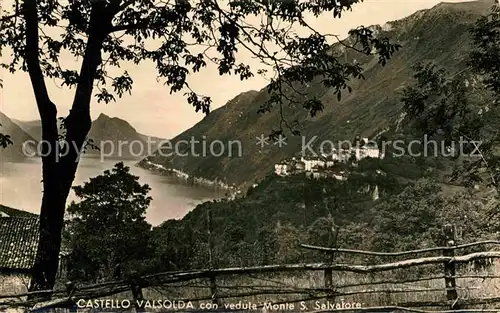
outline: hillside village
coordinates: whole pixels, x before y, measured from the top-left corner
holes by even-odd
[[[346,164],[350,162],[354,165],[361,160],[367,158],[378,158],[383,159],[386,155],[374,142],[365,137],[358,141],[354,147],[334,149],[329,154],[311,155],[302,155],[298,160],[296,156],[290,159],[286,159],[274,165],[274,171],[276,175],[281,176],[297,175],[302,173],[311,178],[332,178],[340,180],[347,180],[346,172],[339,170],[338,164]]]
[[[347,174],[336,165],[351,163],[354,167],[361,160],[367,158],[376,158],[383,159],[386,155],[378,146],[375,141],[366,137],[362,138],[357,137],[354,146],[334,149],[328,154],[323,153],[315,155],[299,153],[299,155],[285,159],[274,165],[274,173],[279,176],[285,176],[303,174],[310,178],[332,178],[340,180],[347,180]],[[236,188],[235,184],[230,185],[221,180],[210,180],[205,178],[192,176],[184,171],[173,168],[169,168],[151,161],[153,159],[151,156],[145,158],[141,164],[141,166],[149,170],[162,174],[168,173],[182,180],[190,182],[195,185],[199,185],[214,188],[219,188],[228,191],[229,198],[233,198],[243,193],[240,189]],[[259,184],[253,184],[252,187],[255,187]]]

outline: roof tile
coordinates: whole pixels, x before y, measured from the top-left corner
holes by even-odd
[[[30,269],[34,263],[38,243],[39,231],[39,219],[36,217],[0,217],[0,269]]]

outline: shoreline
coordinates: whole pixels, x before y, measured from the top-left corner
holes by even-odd
[[[201,177],[191,176],[187,173],[181,170],[174,168],[167,168],[163,165],[154,163],[146,159],[144,159],[134,165],[135,166],[159,175],[175,178],[176,181],[184,183],[191,186],[195,186],[204,188],[218,192],[220,191],[225,192],[225,197],[227,198],[235,198],[236,196],[241,194],[241,190],[235,187],[236,186],[231,186],[219,180],[212,180],[205,178]],[[224,198],[224,197],[217,197],[220,198]]]

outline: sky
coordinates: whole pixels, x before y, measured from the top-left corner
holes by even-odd
[[[138,65],[129,65],[121,67],[129,72],[134,81],[132,94],[107,104],[98,102],[94,99],[91,104],[91,115],[94,120],[101,113],[114,117],[125,119],[141,133],[164,138],[171,138],[194,125],[204,117],[203,112],[196,113],[192,106],[188,104],[182,92],[171,94],[169,88],[156,80],[157,75],[153,64],[145,62]],[[387,22],[403,18],[419,10],[429,8],[443,1],[429,0],[368,0],[353,6],[353,10],[345,13],[341,19],[335,19],[330,15],[324,15],[317,18],[309,19],[310,23],[316,30],[326,33],[333,33],[345,38],[348,31],[358,26],[382,25]],[[198,93],[210,96],[213,102],[212,109],[218,108],[242,92],[250,90],[261,90],[267,83],[266,79],[257,75],[249,80],[241,81],[237,76],[219,76],[216,68],[211,66],[189,77],[189,84]],[[0,95],[0,111],[12,118],[25,121],[39,119],[34,96],[27,73],[19,72],[12,74],[5,72],[0,72],[4,80],[4,87]],[[47,80],[49,94],[58,107],[59,116],[64,116],[68,114],[74,93],[74,88],[70,89],[60,86],[51,80]],[[239,56],[241,61],[246,62],[255,68],[259,68],[259,63],[249,53],[241,52]],[[465,2],[456,0],[444,1],[447,2]],[[75,62],[72,60],[63,60],[61,62]]]

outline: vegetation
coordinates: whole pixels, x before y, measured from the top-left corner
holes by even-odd
[[[69,267],[70,278],[75,281],[88,282],[105,279],[124,278],[134,274],[144,274],[162,271],[208,267],[208,210],[212,211],[213,265],[218,267],[260,265],[281,263],[316,262],[324,258],[320,253],[300,250],[299,243],[383,251],[396,251],[442,244],[441,227],[450,222],[463,231],[462,242],[474,241],[480,238],[491,238],[498,223],[497,219],[483,219],[492,201],[476,202],[474,193],[462,191],[461,195],[444,193],[442,186],[436,180],[439,176],[432,172],[419,170],[419,162],[410,158],[390,158],[383,159],[364,159],[356,167],[348,166],[349,178],[345,181],[329,179],[309,179],[302,175],[281,177],[270,174],[254,188],[250,188],[244,198],[207,202],[198,206],[181,220],[169,220],[151,230],[143,218],[150,200],[147,194],[149,187],[138,183],[138,178],[130,174],[128,168],[119,162],[112,171],[108,171],[73,189],[81,200],[68,208],[69,218],[65,233],[66,245],[70,252]],[[357,258],[343,256],[339,262],[357,262]],[[380,199],[373,200],[373,191],[377,185]],[[376,262],[376,258],[363,258],[363,262]],[[336,238],[332,240],[332,227]]]
[[[105,281],[128,277],[142,267],[144,256],[148,254],[147,244],[149,239],[151,226],[145,220],[145,212],[152,198],[147,195],[150,189],[148,185],[139,184],[138,177],[129,173],[129,168],[120,162],[111,170],[106,170],[102,175],[92,178],[81,186],[72,187],[80,201],[78,203],[72,202],[68,208],[68,220],[65,229],[66,248],[71,252],[68,265],[72,270],[68,273],[71,280],[91,281],[96,280]]]
[[[266,176],[270,166],[301,152],[304,138],[306,143],[315,138],[312,145],[315,150],[319,150],[321,142],[329,140],[336,145],[338,141],[352,140],[355,135],[372,138],[387,128],[395,132],[395,126],[404,111],[401,100],[402,89],[413,82],[411,67],[419,62],[423,64],[431,60],[439,67],[452,72],[466,68],[466,58],[474,47],[470,30],[472,24],[492,6],[489,0],[456,3],[441,3],[430,9],[419,11],[404,19],[389,22],[383,26],[370,27],[380,38],[387,37],[403,46],[385,66],[378,66],[378,55],[367,55],[351,49],[344,49],[343,44],[356,43],[356,37],[348,37],[340,43],[334,43],[331,48],[342,62],[358,63],[364,70],[362,80],[351,80],[352,93],[343,95],[339,102],[336,97],[334,88],[330,88],[317,79],[305,85],[296,85],[294,89],[284,88],[285,95],[297,103],[318,96],[325,105],[324,111],[313,118],[306,118],[304,110],[297,110],[301,105],[285,105],[282,111],[274,110],[262,117],[255,113],[270,97],[266,89],[242,93],[189,129],[171,140],[174,145],[177,141],[206,137],[208,142],[215,140],[240,142],[244,148],[241,157],[214,156],[198,157],[169,156],[158,153],[141,163],[146,167],[148,161],[170,168],[181,169],[191,176],[222,180],[229,185],[235,184],[245,189],[255,181],[260,181]],[[256,137],[267,134],[267,130],[278,128],[280,115],[284,115],[288,121],[300,121],[300,137],[286,133],[286,146],[279,147],[271,144],[263,147],[256,145]],[[180,152],[190,154],[189,147]],[[197,153],[202,154],[201,147],[197,147]],[[411,140],[405,132],[404,139]],[[414,139],[423,140],[420,135]],[[303,95],[298,95],[295,90],[299,91]],[[407,125],[407,119],[401,125]]]
[[[0,157],[3,162],[14,161],[14,162],[24,160],[29,156],[36,155],[36,141],[11,119],[1,112],[0,113],[0,131],[4,134],[0,134],[0,145],[3,149],[0,148]]]
[[[2,148],[6,148],[8,145],[12,144],[12,141],[10,140],[10,136],[2,133],[0,133],[0,145]],[[3,88],[3,79],[0,78],[0,88]],[[1,123],[0,125],[1,127]]]
[[[405,156],[363,160],[356,166],[344,167],[349,176],[346,181],[327,179],[312,180],[302,176],[280,177],[270,174],[248,191],[246,197],[202,203],[181,220],[170,220],[151,230],[143,218],[149,202],[148,185],[141,185],[122,163],[74,190],[83,201],[71,204],[66,235],[72,253],[70,273],[75,280],[85,281],[125,277],[135,271],[142,273],[206,267],[209,253],[207,211],[212,213],[213,262],[215,266],[242,266],[313,261],[325,256],[297,249],[299,243],[383,251],[403,250],[441,244],[441,226],[451,222],[462,232],[460,240],[465,242],[498,236],[499,215],[491,215],[498,203],[496,194],[490,195],[476,190],[474,184],[459,187],[460,193],[447,193],[450,186],[443,180],[449,164],[458,160],[464,164],[453,176],[465,181],[480,182],[485,176],[498,189],[496,145],[496,99],[498,95],[497,65],[490,63],[498,58],[498,50],[488,42],[499,40],[497,11],[479,20],[473,30],[473,48],[470,57],[480,60],[451,74],[436,65],[416,65],[413,84],[403,89],[402,100],[407,119],[404,135],[430,134],[448,145],[462,137],[486,142],[476,159],[464,160],[455,155],[443,158]],[[192,5],[184,0],[160,8],[147,1],[117,2],[78,2],[66,6],[47,1],[45,6],[26,1],[16,15],[23,13],[23,18],[2,20],[8,30],[0,46],[10,46],[14,51],[14,59],[7,67],[13,71],[25,54],[42,120],[44,140],[56,143],[55,105],[49,100],[42,76],[61,78],[67,84],[77,86],[72,112],[65,120],[68,141],[75,141],[82,147],[90,126],[89,105],[94,81],[99,85],[111,80],[118,96],[131,89],[132,80],[127,74],[114,78],[107,77],[105,65],[128,61],[154,60],[173,92],[189,87],[185,81],[190,70],[197,71],[205,65],[205,56],[193,53],[181,35],[190,34],[198,44],[213,45],[221,55],[217,61],[221,75],[235,73],[243,79],[251,77],[250,69],[234,59],[237,44],[250,49],[264,62],[271,63],[278,76],[272,81],[260,112],[270,111],[274,105],[283,106],[285,94],[282,84],[293,91],[294,82],[314,83],[311,94],[323,83],[337,98],[350,77],[361,77],[361,67],[339,61],[325,37],[316,33],[306,38],[298,38],[266,26],[257,29],[242,22],[243,18],[254,13],[266,12],[270,17],[303,24],[303,13],[333,11],[335,16],[351,5],[274,2],[267,7],[253,1],[232,2],[230,9],[221,8],[215,1]],[[59,248],[65,202],[77,167],[76,153],[55,164],[53,156],[44,157],[44,195],[41,218],[41,244],[36,263],[33,290],[53,285],[54,261]],[[383,64],[398,47],[373,38],[373,31],[354,30],[351,35],[361,40],[365,54],[377,48]],[[84,57],[80,74],[57,66],[58,52],[63,49]],[[68,23],[61,41],[38,34],[38,24],[54,27],[61,19]],[[265,48],[252,50],[257,34],[265,34],[259,40],[270,45],[278,43],[288,56],[283,59],[269,53]],[[210,100],[191,91],[187,99],[198,110],[208,113]],[[314,98],[300,103],[310,116],[325,108],[320,98]],[[163,46],[157,50],[149,52],[141,42],[150,36],[163,38]],[[113,36],[120,31],[137,40],[135,45],[129,46]],[[98,100],[109,101],[115,98],[104,86],[98,94]],[[52,54],[36,53],[39,39],[46,44]],[[279,128],[274,135],[289,127],[294,134],[295,129],[281,116]],[[89,35],[86,46],[78,38],[83,34]],[[338,261],[355,262],[356,258],[344,257]],[[251,101],[264,99],[250,92]],[[376,188],[381,198],[374,200],[372,196]],[[21,38],[26,40],[26,47],[17,45]],[[475,150],[474,144],[466,146],[466,151]],[[185,60],[186,66],[180,65],[179,55]],[[299,65],[287,68],[288,61]],[[451,14],[439,23],[449,22]],[[422,31],[430,24],[423,24],[418,30]]]
[[[348,181],[312,180],[297,176],[286,178],[269,176],[242,199],[202,204],[181,221],[164,224],[155,229],[153,237],[162,237],[178,229],[192,234],[190,244],[171,248],[164,256],[175,255],[174,251],[182,249],[192,262],[186,267],[202,267],[207,257],[205,213],[209,207],[214,217],[216,261],[222,266],[235,266],[316,260],[319,256],[297,250],[297,243],[304,242],[323,246],[332,245],[332,236],[336,246],[381,251],[407,250],[428,246],[442,245],[442,226],[449,223],[454,224],[460,232],[460,241],[467,242],[489,238],[497,239],[499,226],[497,193],[486,193],[475,188],[475,184],[486,180],[497,189],[498,172],[496,148],[498,117],[496,101],[498,95],[496,65],[487,63],[498,59],[498,50],[490,43],[498,40],[498,11],[478,20],[472,30],[473,40],[469,59],[478,58],[478,63],[468,62],[468,66],[451,73],[433,64],[418,64],[414,68],[415,84],[404,88],[401,95],[407,123],[399,132],[409,139],[414,136],[426,135],[452,149],[453,153],[435,158],[427,156],[418,158],[406,156],[394,158],[390,156],[383,160],[364,159],[357,167],[348,169]],[[448,171],[451,164],[460,165],[453,169],[451,182],[458,183],[460,192],[450,192]],[[370,194],[377,185],[382,197],[374,202]],[[482,141],[478,154],[464,155],[477,149],[476,141]],[[384,135],[393,137],[399,134],[393,130]],[[461,146],[452,146],[461,139],[467,141]],[[180,267],[184,264],[172,259],[170,261]],[[344,261],[355,262],[353,258]]]
[[[313,180],[300,176],[283,177],[268,175],[257,187],[250,189],[246,197],[230,201],[218,201],[203,203],[179,221],[168,221],[153,229],[152,236],[155,249],[155,257],[161,262],[154,268],[164,270],[198,268],[206,267],[208,256],[207,225],[207,209],[211,210],[213,216],[214,260],[217,266],[241,266],[314,261],[323,260],[321,254],[299,250],[297,244],[302,243],[324,246],[332,245],[332,227],[338,230],[335,246],[380,251],[398,251],[438,245],[442,245],[442,226],[450,222],[463,231],[461,242],[471,242],[481,238],[494,238],[498,219],[484,219],[495,200],[487,199],[482,202],[477,201],[477,193],[460,188],[458,193],[444,192],[449,187],[436,181],[436,175],[422,170],[417,177],[405,170],[413,165],[409,159],[404,166],[388,166],[402,160],[389,158],[385,160],[364,160],[357,168],[353,169],[347,182],[328,179]],[[372,196],[375,186],[378,186],[380,199],[373,201]],[[381,167],[396,170],[392,172],[375,171]],[[355,258],[346,258],[339,261],[352,262],[361,260]],[[376,262],[376,258],[366,259],[363,262]]]
[[[12,142],[9,135],[1,134],[0,132],[0,145],[2,148],[6,148],[7,146],[12,144]]]
[[[173,92],[186,91],[187,101],[198,111],[209,113],[211,100],[190,89],[187,80],[190,73],[200,71],[209,61],[216,62],[220,75],[237,74],[242,80],[250,78],[256,73],[262,73],[267,69],[253,69],[235,57],[239,49],[247,49],[274,73],[269,87],[270,97],[258,111],[266,112],[277,106],[282,107],[284,100],[283,87],[293,88],[296,83],[305,84],[319,78],[339,97],[343,89],[350,89],[349,79],[362,77],[362,68],[354,63],[340,61],[331,51],[328,36],[311,29],[305,20],[306,15],[332,14],[333,18],[340,18],[343,11],[360,1],[286,2],[232,1],[225,5],[216,0],[195,2],[184,0],[160,2],[146,0],[72,1],[65,3],[52,0],[33,1],[16,1],[10,11],[2,11],[0,34],[0,49],[11,49],[10,58],[3,58],[1,66],[11,72],[19,70],[28,72],[42,123],[42,140],[47,143],[42,151],[43,193],[40,218],[40,239],[30,290],[47,290],[53,287],[57,270],[66,201],[78,166],[79,156],[91,126],[90,107],[95,85],[97,101],[110,102],[132,90],[133,80],[126,71],[117,76],[111,76],[112,69],[127,63],[138,64],[147,60],[155,63],[158,74]],[[64,119],[65,139],[70,152],[59,160],[59,137],[57,125],[57,105],[50,99],[45,78],[60,80],[63,85],[76,88],[70,114]],[[377,52],[380,63],[384,64],[399,47],[386,40],[375,38],[375,34],[369,29],[362,27],[350,32],[358,40],[364,53]],[[323,110],[324,105],[320,98],[314,97],[297,106],[312,116]],[[58,61],[63,53],[82,58],[80,70],[65,67]],[[252,25],[247,23],[246,18],[254,15],[267,16],[267,23]],[[307,36],[299,36],[296,32],[297,27],[310,29]],[[281,118],[280,125],[288,124]],[[200,47],[207,48],[201,54]]]
[[[415,84],[407,87],[403,91],[403,97],[404,109],[407,114],[407,120],[414,130],[422,134],[439,135],[444,143],[455,150],[451,157],[457,161],[452,178],[462,184],[470,186],[483,183],[499,192],[499,157],[498,150],[500,139],[498,132],[498,127],[500,120],[498,101],[500,94],[498,70],[498,44],[500,40],[500,9],[495,5],[490,13],[478,19],[471,30],[472,38],[472,49],[467,58],[467,67],[450,73],[444,69],[433,64],[418,64],[414,69]]]

